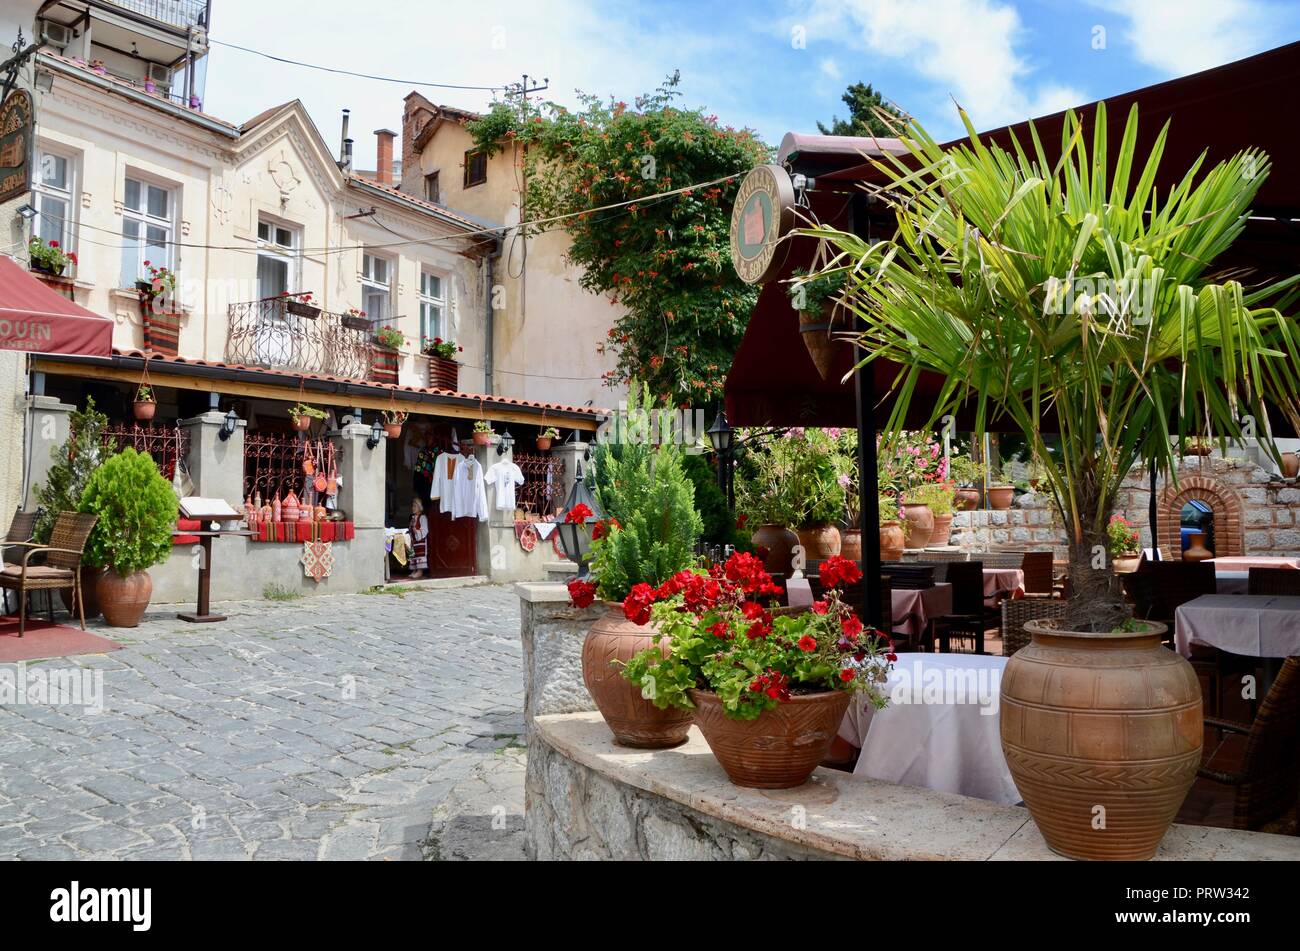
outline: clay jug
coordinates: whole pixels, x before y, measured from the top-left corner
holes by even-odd
[[[917,503],[904,503],[901,508],[908,525],[905,544],[906,549],[920,549],[928,546],[934,529],[934,518],[932,510],[926,505]]]
[[[767,523],[760,526],[751,537],[752,544],[759,550],[758,554],[763,560],[765,569],[772,574],[780,574],[787,577],[791,574],[791,557],[795,545],[799,544],[799,537],[789,529],[774,523]]]
[[[841,538],[839,529],[833,525],[821,524],[799,529],[797,533],[799,544],[803,547],[805,557],[809,563],[824,560],[841,553]]]
[[[905,548],[906,538],[901,523],[897,521],[890,521],[880,524],[879,531],[880,556],[882,561],[897,561],[901,559]]]

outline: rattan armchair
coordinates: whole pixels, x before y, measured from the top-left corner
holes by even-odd
[[[65,512],[57,516],[48,545],[23,544],[21,562],[17,564],[7,564],[0,572],[0,588],[17,591],[19,599],[19,638],[25,635],[27,593],[36,590],[52,591],[71,588],[82,628],[85,631],[84,607],[80,582],[81,559],[87,539],[97,520],[97,515]]]
[[[1205,719],[1206,725],[1220,730],[1246,735],[1245,746],[1239,770],[1228,772],[1201,767],[1197,775],[1235,788],[1233,828],[1260,831],[1271,823],[1287,822],[1290,813],[1297,808],[1297,792],[1300,787],[1300,757],[1296,754],[1300,745],[1300,658],[1290,656],[1284,663],[1270,690],[1261,702],[1255,720],[1248,725],[1211,717]],[[1293,823],[1290,828],[1277,831],[1295,831]]]
[[[1024,576],[1024,589],[1026,598],[1049,599],[1055,597],[1054,553],[1048,549],[1043,551],[1031,551],[1024,553],[1021,566]]]
[[[1300,570],[1288,568],[1261,567],[1256,566],[1249,569],[1248,582],[1248,594],[1253,595],[1278,596],[1300,596]]]
[[[26,548],[33,536],[38,513],[17,510],[5,535],[3,543],[0,543],[0,567],[13,558],[12,552],[21,554]],[[8,614],[8,589],[2,591],[4,613]]]

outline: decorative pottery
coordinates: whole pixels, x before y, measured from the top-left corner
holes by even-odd
[[[963,487],[958,489],[955,494],[955,508],[959,511],[971,511],[979,508],[980,498],[980,489],[972,487]]]
[[[114,571],[108,570],[99,577],[96,584],[99,605],[108,626],[129,628],[138,626],[139,622],[150,602],[152,591],[152,581],[148,572],[140,571],[124,578]]]
[[[1136,571],[1140,562],[1140,553],[1131,552],[1112,557],[1112,569],[1114,573],[1121,574],[1132,573]]]
[[[89,620],[102,614],[98,596],[97,585],[99,578],[107,569],[81,565],[80,570],[80,583],[82,602],[85,618]],[[74,618],[78,617],[72,588],[60,589],[60,597],[65,607]]]
[[[929,544],[931,547],[946,546],[950,544],[952,523],[954,517],[953,513],[939,514],[935,513],[933,517],[934,524]]]
[[[1213,558],[1215,554],[1205,546],[1206,537],[1204,532],[1187,532],[1189,546],[1182,554],[1182,560],[1187,561],[1197,562]]]
[[[395,440],[400,438],[402,430],[402,423],[384,423],[383,428],[387,438]]]
[[[840,531],[836,526],[829,524],[822,524],[799,529],[797,533],[799,544],[803,547],[805,557],[808,562],[820,561],[840,554],[842,545]]]
[[[795,696],[749,721],[726,717],[719,697],[713,691],[692,689],[687,693],[695,706],[696,724],[733,784],[752,788],[781,789],[802,785],[825,757],[835,736],[851,698],[849,691],[828,691]]]
[[[1007,510],[1011,508],[1015,490],[1012,485],[995,485],[989,487],[987,492],[989,508],[993,510]]]
[[[768,523],[760,526],[751,537],[751,543],[759,550],[758,554],[763,558],[765,569],[770,573],[788,576],[791,572],[791,560],[794,546],[800,544],[799,537],[788,528],[772,523]]]
[[[860,528],[846,528],[841,531],[841,542],[840,555],[853,562],[860,563],[862,559],[862,534]]]
[[[642,696],[642,688],[625,679],[615,661],[626,662],[642,650],[655,647],[653,624],[638,626],[626,618],[621,604],[611,603],[591,627],[584,642],[582,653],[583,680],[590,695],[620,745],[643,748],[663,748],[676,746],[684,742],[694,717],[692,712],[671,707],[661,710]],[[664,654],[668,653],[667,641],[658,645]]]
[[[156,402],[151,400],[149,401],[140,401],[138,400],[133,402],[133,413],[136,420],[142,422],[146,422],[150,421],[154,418],[156,411]]]
[[[292,417],[292,423],[294,431],[306,431],[311,427],[312,417],[304,415],[305,416],[296,416]]]
[[[472,433],[473,443],[478,446],[487,446],[491,445],[492,439],[494,434],[491,432],[476,432]]]
[[[934,529],[934,516],[932,511],[926,504],[904,503],[901,508],[909,527],[906,534],[905,547],[909,549],[920,549],[928,546]]]
[[[536,448],[540,451],[547,451],[551,449],[552,441],[552,437],[537,437],[536,442]]]
[[[1281,457],[1281,472],[1284,478],[1293,479],[1300,475],[1300,453],[1292,452],[1284,452]]]
[[[1018,790],[1051,850],[1075,859],[1145,860],[1152,857],[1192,784],[1200,764],[1203,735],[1201,688],[1189,661],[1160,645],[1167,626],[1154,622],[1138,622],[1145,629],[1136,633],[1077,632],[1057,629],[1057,620],[1034,620],[1023,625],[1033,640],[1010,657],[1001,682],[1000,726],[1003,751]]]
[[[882,561],[896,561],[901,560],[905,547],[906,537],[900,522],[896,521],[890,521],[880,524],[879,531],[880,557]]]

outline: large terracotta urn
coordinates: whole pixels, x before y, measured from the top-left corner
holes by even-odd
[[[942,514],[934,513],[933,518],[934,525],[930,540],[930,547],[948,546],[951,542],[951,529],[954,516],[952,512]]]
[[[929,546],[934,527],[934,518],[932,510],[926,504],[912,503],[904,503],[901,508],[908,525],[905,544],[906,549],[921,549]]]
[[[1182,560],[1197,562],[1207,560],[1215,557],[1213,552],[1206,547],[1206,536],[1204,532],[1188,532],[1189,547],[1182,554]]]
[[[988,488],[987,495],[989,508],[993,510],[1010,510],[1014,497],[1015,488],[1011,485],[995,485]]]
[[[620,745],[644,748],[667,748],[683,743],[693,719],[692,712],[671,707],[661,710],[643,696],[643,688],[624,679],[618,662],[626,662],[643,650],[654,647],[654,625],[636,625],[625,617],[621,604],[609,604],[604,614],[593,623],[584,642],[582,654],[583,680],[590,695]],[[666,656],[669,647],[665,641],[658,646]]]
[[[721,701],[713,691],[693,689],[687,692],[695,706],[696,724],[733,784],[752,788],[781,789],[802,785],[825,757],[836,734],[851,697],[850,692],[835,690],[795,696],[751,720],[733,719],[725,715]]]
[[[880,524],[879,531],[880,557],[882,561],[897,561],[901,560],[905,547],[906,537],[900,522],[891,520]]]
[[[83,565],[80,568],[80,583],[82,602],[85,619],[91,619],[99,616],[101,612],[97,587],[99,578],[107,569]],[[74,618],[78,618],[73,589],[65,588],[60,590],[60,597],[65,607]]]
[[[1281,454],[1281,473],[1284,478],[1291,479],[1295,479],[1300,473],[1300,453],[1292,452],[1286,452]]]
[[[959,511],[971,511],[979,508],[980,496],[980,489],[972,487],[961,487],[956,490],[955,495],[955,508]]]
[[[860,528],[845,528],[841,532],[841,540],[840,555],[853,562],[860,563],[862,559],[862,534]]]
[[[797,533],[798,540],[804,551],[805,557],[808,563],[824,560],[841,553],[841,536],[838,528],[830,524],[821,524],[799,529]]]
[[[100,607],[106,621],[110,626],[128,628],[137,627],[150,602],[152,591],[152,580],[147,571],[138,571],[124,578],[112,569],[101,574],[97,582],[97,593]]]
[[[1202,741],[1202,699],[1198,679],[1188,661],[1160,644],[1166,625],[1139,621],[1140,632],[1095,633],[1060,630],[1058,619],[1025,622],[1032,641],[1009,658],[1001,683],[1000,726],[1003,751],[1018,790],[1051,850],[1076,859],[1146,860],[1152,857],[1192,784],[1200,764]]]
[[[765,569],[771,574],[780,574],[788,577],[791,572],[791,560],[794,547],[799,544],[799,537],[788,528],[772,523],[761,524],[751,537],[751,542],[755,547],[763,561]]]

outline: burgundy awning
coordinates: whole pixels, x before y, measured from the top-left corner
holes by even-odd
[[[95,314],[51,289],[12,259],[0,255],[0,349],[46,354],[110,356],[113,320]]]

